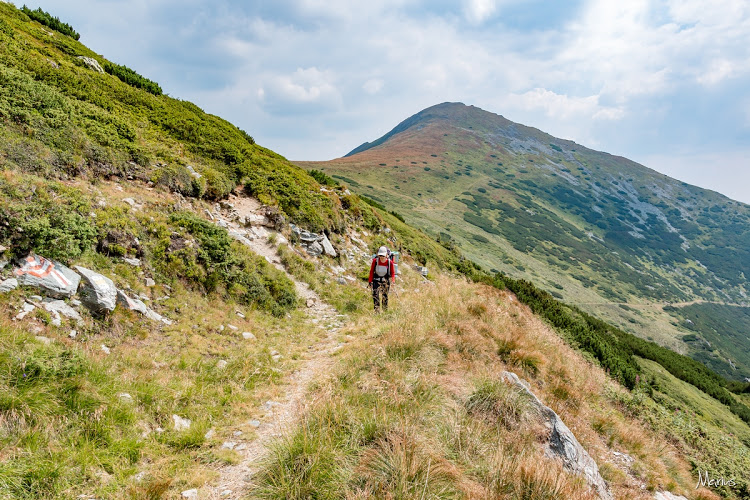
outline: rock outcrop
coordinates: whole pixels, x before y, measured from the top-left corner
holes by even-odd
[[[565,469],[583,477],[586,481],[596,492],[602,500],[614,500],[608,488],[606,483],[600,474],[596,463],[578,441],[572,432],[552,409],[543,404],[535,394],[531,392],[526,382],[521,380],[515,373],[505,371],[502,375],[505,382],[513,385],[529,396],[533,405],[545,420],[545,424],[550,428],[550,435],[546,450],[547,455],[561,460]]]
[[[25,258],[22,265],[14,271],[20,285],[30,286],[38,288],[44,291],[49,296],[60,298],[70,298],[75,294],[78,288],[81,278],[77,273],[59,263],[34,254],[31,254]]]

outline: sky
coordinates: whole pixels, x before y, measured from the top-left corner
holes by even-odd
[[[624,156],[677,179],[716,191],[750,204],[750,3],[745,0],[546,0],[272,0],[250,1],[228,0],[25,0],[30,8],[39,6],[73,26],[81,35],[81,42],[113,62],[126,65],[158,83],[170,96],[189,101],[247,131],[257,142],[293,160],[326,160],[342,156],[362,143],[376,139],[413,114],[441,102],[463,102],[597,150]]]

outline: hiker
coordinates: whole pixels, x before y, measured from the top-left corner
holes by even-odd
[[[382,307],[384,311],[388,309],[388,294],[391,283],[395,283],[395,269],[393,260],[389,256],[389,251],[385,246],[381,246],[372,262],[369,277],[369,284],[372,288],[374,307],[375,312],[379,312],[381,304],[381,295],[382,297]]]

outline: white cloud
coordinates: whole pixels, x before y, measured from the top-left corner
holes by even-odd
[[[482,23],[494,14],[497,9],[497,0],[466,0],[464,7],[464,14],[466,18],[470,23],[477,24]]]
[[[700,84],[707,86],[713,86],[733,76],[735,72],[734,64],[728,60],[721,59],[713,62],[709,68],[707,68],[706,72],[696,78]]]
[[[331,72],[322,71],[314,67],[304,69],[298,68],[293,74],[285,75],[274,75],[267,78],[258,93],[262,107],[276,113],[288,113],[318,111],[341,107],[341,97],[339,91],[333,83],[334,78]]]
[[[567,120],[573,118],[579,119],[584,118],[590,120],[616,120],[623,117],[623,109],[599,106],[599,96],[595,95],[584,97],[574,97],[559,94],[546,89],[536,88],[522,94],[511,94],[510,102],[520,109],[532,111],[541,110],[549,117],[559,120]]]
[[[384,83],[383,79],[379,79],[370,79],[365,82],[362,88],[369,94],[372,95],[379,93],[383,89]]]

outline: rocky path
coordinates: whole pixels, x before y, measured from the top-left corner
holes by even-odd
[[[305,410],[306,403],[305,394],[310,384],[327,376],[333,364],[332,356],[342,345],[337,338],[345,320],[333,307],[326,303],[306,284],[286,273],[295,284],[297,293],[306,308],[306,327],[312,330],[323,329],[326,335],[310,347],[299,367],[287,378],[284,388],[284,396],[277,401],[268,401],[260,405],[265,417],[255,422],[257,438],[241,450],[234,448],[241,456],[240,462],[235,465],[227,466],[220,470],[220,477],[211,491],[201,491],[198,498],[217,499],[233,499],[246,498],[261,459],[266,455],[269,443],[293,427],[299,417]],[[256,226],[246,229],[236,222],[237,217],[256,217],[261,207],[255,200],[247,198],[233,199],[231,208],[226,207],[214,214],[217,223],[234,232],[244,233],[243,242],[255,252],[264,257],[277,268],[286,272],[278,257],[276,248],[268,239],[269,231],[262,226]]]

